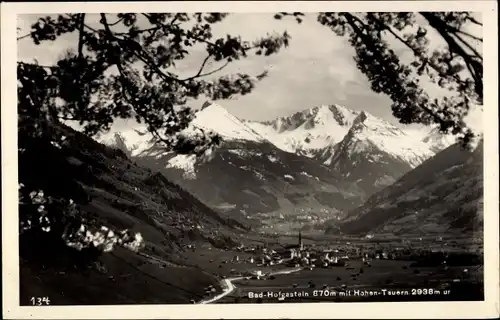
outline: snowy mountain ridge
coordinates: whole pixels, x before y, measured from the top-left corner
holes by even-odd
[[[197,112],[191,125],[182,133],[189,136],[196,134],[201,129],[219,134],[223,140],[237,142],[271,143],[281,150],[319,160],[325,165],[332,165],[337,152],[349,141],[350,148],[343,148],[345,152],[360,152],[368,146],[379,149],[393,157],[407,163],[413,168],[417,166],[425,160],[452,144],[454,139],[442,135],[436,130],[430,130],[430,134],[421,136],[409,134],[393,125],[364,111],[355,111],[339,105],[324,105],[297,112],[287,117],[280,117],[273,121],[261,122],[238,119],[217,103],[206,102],[201,110]],[[131,129],[119,133],[111,132],[102,136],[99,141],[107,145],[114,145],[132,156],[147,155],[160,157],[166,151],[156,150],[149,134],[144,134],[137,130]],[[196,160],[192,156],[174,155],[168,164],[176,167],[191,168]]]
[[[217,133],[221,136],[223,140],[246,141],[262,142],[267,140],[267,139],[247,125],[242,121],[228,112],[225,108],[217,104],[211,104],[197,112],[195,118],[192,123],[192,126],[187,130],[191,130],[194,128],[200,128],[208,131],[212,131]]]
[[[267,141],[264,137],[245,124],[218,104],[211,104],[196,112],[195,117],[188,128],[182,131],[182,135],[192,136],[200,133],[199,129],[206,131],[217,133],[223,140],[260,142]],[[148,154],[150,155],[154,145],[151,141],[153,135],[134,129],[130,129],[117,132],[109,132],[100,136],[97,140],[106,145],[112,145],[120,149],[133,156],[138,156]]]
[[[265,137],[279,148],[288,152],[296,153],[310,157],[314,157],[321,150],[327,147],[338,143],[347,133],[354,120],[359,113],[339,105],[323,105],[318,107],[307,109],[293,114],[287,117],[281,117],[273,121],[264,122],[246,121],[246,124]]]
[[[432,144],[439,140],[433,136],[425,140],[432,128],[412,134],[366,112],[350,110],[337,105],[316,107],[268,122],[245,121],[237,118],[220,105],[213,103],[205,103],[189,126],[181,134],[188,136],[198,134],[200,130],[217,133],[222,141],[220,147],[207,150],[202,156],[178,154],[164,149],[161,145],[152,143],[149,135],[132,130],[117,134],[111,133],[100,140],[123,150],[136,161],[154,170],[161,172],[210,206],[224,211],[228,216],[249,219],[254,215],[269,214],[269,223],[273,225],[277,223],[272,217],[279,214],[293,216],[301,210],[313,212],[324,212],[329,217],[342,217],[350,210],[360,205],[375,193],[392,184],[405,174],[435,154]]]
[[[148,133],[143,133],[138,130],[130,129],[128,130],[123,130],[119,132],[113,132],[111,131],[98,137],[96,140],[99,142],[108,146],[113,146],[123,151],[128,155],[133,157],[139,155],[153,147],[154,143],[152,141],[152,135]]]
[[[408,164],[414,168],[435,154],[431,149],[425,142],[406,133],[388,122],[373,116],[363,111],[356,118],[350,130],[339,145],[342,145],[344,151],[350,154],[363,152],[371,147],[375,147],[391,156]],[[340,157],[340,153],[335,152],[324,162],[327,164],[335,163],[336,158]]]

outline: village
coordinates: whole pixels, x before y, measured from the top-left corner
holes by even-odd
[[[348,241],[343,243],[329,246],[312,243],[304,244],[301,232],[298,232],[298,243],[285,245],[277,243],[265,245],[252,245],[246,246],[241,244],[233,248],[225,247],[223,251],[236,253],[229,259],[220,261],[224,265],[228,265],[230,277],[246,277],[250,279],[264,279],[271,274],[271,270],[298,268],[311,271],[315,268],[321,268],[325,269],[343,267],[347,270],[352,270],[355,276],[364,272],[364,268],[372,268],[372,261],[398,261],[409,262],[405,268],[428,267],[435,267],[445,270],[450,266],[457,266],[480,263],[478,252],[461,252],[455,243],[450,245],[450,249],[446,249],[445,243],[439,248],[415,248],[410,245],[388,246],[373,244],[366,244],[352,243]],[[245,266],[245,269],[237,267],[238,265]],[[419,273],[416,268],[413,273]],[[227,278],[224,274],[221,278]],[[465,267],[464,273],[468,272]],[[211,262],[215,262],[212,258]]]
[[[275,290],[292,293],[296,291],[311,290],[337,290],[341,292],[354,288],[361,288],[377,290],[384,288],[435,287],[442,291],[450,286],[462,286],[466,289],[454,290],[458,293],[469,290],[469,284],[474,283],[482,273],[480,253],[462,251],[459,244],[447,244],[451,250],[446,249],[445,242],[434,241],[434,246],[428,245],[417,247],[409,243],[393,245],[366,242],[344,241],[325,243],[309,241],[304,242],[300,231],[291,245],[272,241],[256,244],[240,244],[233,247],[213,248],[207,251],[200,248],[193,253],[193,257],[201,255],[206,259],[210,256],[210,263],[203,265],[221,280],[221,288],[211,285],[205,289],[205,298],[223,303],[246,300],[249,292],[259,293],[263,290]],[[355,300],[361,297],[350,297]],[[216,297],[223,295],[221,299]]]

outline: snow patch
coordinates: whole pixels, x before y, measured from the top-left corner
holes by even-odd
[[[195,166],[197,160],[196,155],[176,155],[176,156],[170,159],[167,164],[167,168],[174,168],[179,169],[184,171],[184,177],[188,179],[196,179]]]
[[[219,134],[223,139],[240,141],[241,140],[247,141],[262,142],[267,140],[250,127],[246,125],[240,120],[231,114],[224,108],[217,104],[211,104],[211,105],[197,112],[194,119],[191,124],[192,129],[194,127],[215,132]]]
[[[301,172],[300,174],[305,176],[309,178],[316,179],[314,180],[320,181],[319,178],[311,175],[306,172]]]
[[[118,131],[111,130],[98,136],[95,140],[103,144],[126,151],[130,152],[131,156],[137,156],[149,149],[153,147],[154,143],[152,141],[152,135],[143,130],[128,128],[130,129]]]
[[[263,156],[261,152],[256,152],[251,150],[239,149],[231,149],[227,151],[234,154],[235,154],[241,157],[259,156]]]
[[[243,150],[239,149],[231,149],[227,151],[234,154],[235,154],[239,156],[243,157],[247,155],[247,152]]]
[[[338,105],[330,106],[324,105],[319,107],[308,109],[297,113],[288,117],[279,118],[272,122],[266,123],[248,121],[246,124],[280,149],[288,152],[299,153],[308,157],[314,157],[318,151],[340,142],[347,133],[351,124],[359,113]],[[291,128],[287,128],[287,124],[293,124]]]
[[[278,162],[278,158],[274,156],[270,155],[268,157],[269,161],[273,162],[274,163]]]
[[[408,163],[413,169],[421,163],[435,154],[426,143],[422,141],[417,137],[408,135],[405,132],[384,120],[375,117],[363,111],[355,121],[355,123],[346,137],[345,143],[349,145],[348,149],[350,154],[357,153],[363,153],[370,149],[375,147],[380,150],[390,155],[395,158]],[[375,157],[371,159],[377,161]]]
[[[303,171],[303,172],[300,173],[300,174],[305,176],[308,177],[312,178],[313,176],[309,174],[308,173]]]
[[[258,179],[263,181],[264,180],[265,180],[263,175],[261,173],[254,170],[254,173],[255,175]]]

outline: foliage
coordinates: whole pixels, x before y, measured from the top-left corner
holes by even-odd
[[[144,123],[157,142],[181,152],[190,152],[195,146],[217,144],[219,139],[208,133],[190,147],[184,140],[178,141],[178,133],[185,129],[193,118],[193,111],[185,106],[188,100],[204,95],[213,100],[230,98],[238,94],[244,95],[250,93],[266,73],[254,76],[243,74],[226,75],[210,81],[202,79],[221,70],[233,61],[246,58],[250,53],[269,55],[277,53],[281,48],[288,45],[289,34],[273,34],[261,39],[251,42],[232,35],[215,39],[212,33],[212,25],[221,21],[226,17],[227,13],[142,13],[120,13],[116,15],[100,13],[99,28],[91,26],[86,22],[96,18],[83,14],[70,14],[41,18],[33,25],[30,35],[35,44],[47,41],[56,41],[62,34],[78,32],[78,52],[67,52],[55,66],[41,66],[18,62],[18,76],[21,85],[19,107],[30,115],[41,113],[51,116],[51,121],[66,120],[77,120],[88,135],[108,130],[116,118],[134,118],[140,123]],[[206,55],[195,75],[182,78],[175,72],[176,63],[186,58],[195,46],[205,46]],[[206,71],[209,60],[222,65],[214,70]]]
[[[252,53],[259,55],[272,55],[288,45],[289,36],[274,34],[251,42],[232,35],[216,39],[212,33],[212,25],[226,18],[227,13],[129,13],[89,15],[81,13],[42,17],[33,25],[29,37],[37,45],[44,42],[59,41],[60,36],[74,32],[78,37],[75,51],[68,51],[52,66],[43,66],[36,63],[18,62],[18,135],[20,177],[20,216],[21,256],[40,261],[45,265],[50,264],[55,256],[82,252],[78,259],[86,255],[84,264],[95,260],[100,253],[112,250],[117,245],[137,251],[143,244],[142,237],[125,231],[110,230],[80,212],[77,206],[89,202],[87,195],[76,180],[86,175],[68,164],[66,150],[71,147],[58,128],[63,120],[76,120],[88,136],[108,130],[117,118],[133,118],[140,123],[144,123],[156,142],[177,152],[201,154],[208,148],[219,143],[220,139],[217,135],[201,130],[194,135],[183,135],[182,131],[187,128],[194,115],[192,110],[185,106],[189,100],[204,95],[213,100],[230,98],[238,94],[245,95],[253,90],[257,82],[266,76],[266,72],[253,76],[246,74],[225,75],[211,80],[205,79],[236,60],[243,59]],[[196,74],[182,78],[176,71],[176,64],[190,55],[194,47],[204,47],[206,54]],[[207,70],[210,62],[221,65],[213,70]]]
[[[394,115],[403,123],[438,124],[440,131],[457,135],[466,145],[475,134],[464,124],[464,118],[473,105],[483,105],[483,59],[475,44],[482,44],[482,38],[474,35],[467,30],[473,26],[482,27],[481,23],[470,12],[373,12],[367,13],[329,12],[317,14],[317,21],[332,30],[336,35],[348,37],[349,43],[355,50],[355,61],[359,70],[366,75],[374,92],[383,93],[389,96],[393,102],[391,107]],[[440,97],[432,97],[423,84],[428,80],[451,93]],[[397,45],[402,45],[414,55],[409,63],[402,62],[401,51],[397,51]],[[437,34],[444,46],[437,46],[429,36],[430,32]],[[279,19],[291,15],[297,19],[298,13],[291,14],[281,13],[274,17]]]
[[[19,131],[19,165],[22,169],[19,173],[19,197],[20,245],[20,256],[32,263],[38,263],[45,267],[66,265],[70,266],[85,267],[95,262],[101,253],[113,250],[117,245],[135,251],[142,247],[143,241],[140,234],[134,235],[126,230],[118,232],[101,225],[95,217],[80,211],[80,205],[88,203],[90,199],[85,191],[76,180],[79,176],[86,174],[68,163],[66,159],[66,152],[71,144],[65,136],[59,135],[60,143],[49,141],[46,136],[27,136],[25,131]],[[53,167],[58,170],[46,170]]]

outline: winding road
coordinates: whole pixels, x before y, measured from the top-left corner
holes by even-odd
[[[233,278],[224,279],[221,281],[221,285],[223,288],[223,292],[209,299],[200,301],[199,304],[207,304],[215,302],[219,300],[233,292],[236,288],[232,281],[236,281],[244,279],[246,277],[235,277]],[[286,274],[297,272],[303,269],[304,268],[295,268],[293,269],[283,270],[275,272],[269,274],[269,276],[273,275]]]
[[[196,304],[207,304],[215,302],[219,300],[233,292],[237,287],[232,283],[235,281],[241,280],[247,277],[240,276],[242,277],[236,277],[224,279],[221,282],[221,287],[223,288],[223,292],[215,296],[205,300],[199,302]],[[186,267],[184,266],[180,266],[159,258],[141,252],[137,254],[156,261],[160,263],[166,264],[173,267]],[[284,274],[288,274],[292,273],[297,272],[303,269],[302,267],[297,267],[299,268],[287,269],[269,273],[268,276]],[[282,261],[285,262],[291,259],[287,259]]]

